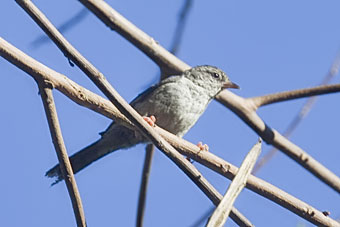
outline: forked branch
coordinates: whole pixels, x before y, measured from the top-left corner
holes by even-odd
[[[108,82],[103,74],[98,70],[85,58],[64,38],[37,7],[29,0],[17,0],[18,4],[22,6],[56,44],[66,56],[80,68],[96,85],[109,99],[117,108],[122,113],[132,122],[141,134],[150,140],[153,144],[173,161],[208,197],[216,206],[222,197],[218,192],[202,175],[196,168],[177,151],[148,124],[118,93]],[[244,220],[249,223],[249,221],[243,217],[235,217],[235,222]],[[250,224],[244,223],[245,226]]]
[[[284,132],[283,133],[284,137],[289,138],[294,131],[297,127],[308,114],[311,110],[315,103],[316,103],[318,96],[314,96],[308,98],[295,116],[288,125]],[[334,60],[328,72],[322,80],[323,81],[319,84],[321,85],[325,85],[329,84],[332,79],[339,73],[340,63],[340,50],[339,50],[337,55]],[[274,156],[277,151],[276,147],[272,147],[269,152],[268,152],[263,156],[259,160],[255,166],[253,170],[254,175]]]
[[[340,178],[314,159],[299,147],[282,136],[280,133],[266,125],[263,121],[256,113],[256,105],[252,102],[245,102],[247,100],[228,91],[223,91],[215,98],[221,103],[230,108],[256,132],[261,136],[263,140],[282,151],[336,191],[340,194]],[[132,43],[150,57],[154,62],[158,64],[161,69],[166,68],[168,72],[176,73],[180,73],[187,69],[189,66],[171,54],[163,48],[145,33],[140,30],[134,25],[103,1],[93,0],[79,0],[83,4],[108,26],[116,31]],[[235,99],[240,103],[234,103]]]
[[[134,129],[132,123],[123,116],[111,102],[84,88],[72,81],[62,74],[58,73],[36,61],[8,43],[0,38],[0,55],[15,65],[35,78],[50,81],[55,88],[78,104],[86,107],[112,119],[123,123],[128,127]],[[340,226],[339,224],[330,218],[325,216],[321,212],[309,205],[268,183],[252,175],[248,179],[246,187],[251,190],[269,199],[296,214],[317,225],[326,226]],[[231,164],[209,152],[201,152],[197,146],[174,135],[156,126],[155,130],[170,143],[183,154],[228,178],[233,179],[239,169]]]

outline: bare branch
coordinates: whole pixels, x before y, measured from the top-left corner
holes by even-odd
[[[186,69],[191,68],[189,66],[169,52],[164,48],[156,41],[134,25],[113,9],[104,1],[92,0],[80,0],[80,2],[96,15],[99,19],[103,21],[107,26],[116,31],[132,43],[139,49],[152,59],[152,60],[158,64],[162,72],[168,75],[172,75],[179,74]]]
[[[182,40],[183,34],[187,20],[190,10],[192,7],[193,1],[191,0],[185,0],[185,2],[181,11],[179,15],[179,20],[178,20],[171,47],[170,48],[170,52],[175,55],[176,55]]]
[[[151,143],[146,146],[146,151],[145,158],[142,175],[142,180],[139,193],[139,197],[138,204],[137,213],[136,226],[138,227],[142,227],[143,225],[143,221],[145,208],[145,204],[147,192],[147,188],[149,180],[149,177],[151,169],[151,165],[154,152],[154,147]]]
[[[227,191],[220,203],[215,210],[206,226],[211,227],[215,227],[224,226],[225,223],[229,215],[231,209],[236,199],[241,192],[245,186],[248,178],[255,164],[258,157],[261,152],[262,142],[260,138],[259,141],[255,144],[246,157],[243,162],[239,169],[237,174],[229,186]]]
[[[255,131],[258,135],[262,137],[264,141],[276,147],[301,165],[340,194],[340,179],[333,173],[306,153],[299,147],[282,136],[280,133],[266,125],[259,116],[255,113],[256,107],[253,102],[249,102],[245,99],[225,90],[220,93],[215,99],[230,109],[231,109]],[[109,27],[116,30],[120,34],[131,42],[145,53],[152,59],[162,68],[170,68],[169,72],[177,73],[182,72],[188,68],[189,66],[162,48],[157,44],[152,43],[153,39],[139,29],[126,19],[119,14],[103,1],[93,0],[80,0],[81,2]],[[233,102],[237,100],[238,103]],[[151,43],[155,45],[150,45]]]
[[[214,209],[212,206],[211,208],[210,208],[202,215],[201,215],[199,219],[194,222],[194,223],[189,226],[189,227],[193,227],[202,226],[203,223],[205,223],[206,219],[213,213]]]
[[[73,209],[77,224],[77,226],[82,227],[86,226],[85,216],[80,195],[78,189],[73,173],[72,169],[67,153],[65,145],[63,140],[62,133],[60,127],[56,109],[52,92],[52,88],[51,84],[47,81],[42,81],[38,81],[39,89],[44,106],[45,111],[49,126],[52,139],[58,158],[60,165],[61,172],[66,184],[70,198],[72,203]]]
[[[202,175],[198,170],[175,149],[150,126],[117,92],[106,79],[104,75],[100,72],[71,45],[57,30],[30,0],[16,0],[19,5],[35,20],[56,44],[66,56],[76,64],[96,85],[109,99],[117,108],[122,113],[133,123],[141,134],[147,138],[160,150],[174,162],[206,195],[216,206],[222,197],[218,192]],[[242,220],[241,216],[238,220]],[[245,222],[244,224],[248,226]]]
[[[142,179],[140,189],[138,202],[137,215],[136,226],[143,226],[143,222],[145,209],[145,204],[147,193],[147,189],[151,167],[152,160],[154,151],[154,146],[150,143],[146,148],[146,153],[145,158],[142,175]],[[185,23],[189,13],[192,4],[192,0],[186,0],[180,13],[180,17],[179,17],[174,35],[173,42],[171,47],[169,51],[175,55],[178,50],[183,36],[183,32],[185,27]],[[165,76],[164,72],[161,76]]]
[[[290,138],[291,134],[292,134],[299,124],[308,114],[316,102],[318,97],[314,96],[307,99],[305,103],[297,114],[292,120],[286,129],[283,134],[286,138]],[[330,68],[328,72],[325,76],[320,84],[323,85],[328,84],[331,80],[335,76],[338,74],[340,66],[340,51],[338,51],[338,53]],[[277,151],[278,150],[274,147],[261,158],[259,160],[255,166],[253,172],[254,175],[274,156]]]
[[[175,55],[178,51],[183,37],[183,34],[187,20],[190,10],[192,7],[193,1],[191,0],[185,0],[185,1],[181,10],[179,14],[179,17],[174,34],[174,35],[171,46],[169,52]],[[161,74],[160,79],[162,80],[169,76],[170,74],[166,72],[167,71],[161,68]]]
[[[340,84],[335,84],[331,85],[323,85],[315,87],[296,90],[292,91],[280,92],[279,93],[262,96],[250,98],[246,99],[254,102],[256,109],[262,106],[263,106],[274,103],[302,98],[307,97],[319,95],[332,93],[339,92],[340,90]]]
[[[274,202],[296,214],[305,219],[318,226],[340,226],[340,224],[326,216],[320,211],[308,204],[263,180],[252,175],[250,175],[247,181],[246,187],[252,191]],[[180,143],[181,151],[174,143],[173,145],[178,149],[185,155],[187,155],[192,159],[213,170],[231,180],[235,177],[238,171],[238,168],[229,163],[210,152],[200,152],[194,145],[187,142],[181,139],[177,139],[177,142]]]
[[[83,8],[73,16],[65,21],[64,23],[59,26],[58,25],[58,30],[62,33],[64,34],[69,30],[75,26],[79,23],[90,13],[88,13],[89,11],[85,8]],[[46,35],[43,35],[39,36],[31,42],[31,45],[36,48],[37,48],[46,43],[50,41],[50,40]]]
[[[261,138],[269,144],[271,144],[279,149],[312,173],[314,175],[331,187],[336,191],[340,193],[340,181],[339,177],[329,170],[324,166],[304,151],[299,147],[287,139],[274,129],[272,129],[267,125],[263,121],[255,112],[255,107],[253,103],[234,94],[227,90],[225,90],[216,97],[219,102],[224,105],[230,109],[235,113],[245,122],[256,132],[261,136]]]
[[[127,127],[132,128],[131,122],[124,117],[111,102],[95,94],[72,81],[65,76],[50,69],[30,57],[0,38],[0,55],[15,65],[35,78],[49,81],[54,87],[77,103],[112,119],[124,122]],[[296,214],[317,225],[330,226],[340,226],[335,221],[325,216],[319,211],[307,204],[294,197],[270,184],[254,176],[250,176],[245,187],[290,210]],[[229,179],[233,179],[237,172],[238,168],[209,152],[201,152],[197,146],[170,133],[156,126],[156,131],[183,154],[215,171]]]
[[[133,129],[134,127],[132,123],[123,116],[111,102],[103,98],[80,86],[63,75],[52,70],[33,59],[11,45],[1,38],[0,39],[0,55],[30,75],[35,79],[41,79],[50,81],[53,87],[64,93],[78,104],[83,105],[99,113],[105,113],[104,115],[121,122],[123,121],[126,126]],[[192,164],[181,155],[174,152],[175,158],[180,159],[180,162],[184,162],[185,164],[184,168],[188,168],[188,172],[185,172],[209,198],[216,206],[222,197],[216,190],[199,172]],[[251,226],[251,223],[241,215],[237,216],[238,212],[234,207],[232,215],[236,219],[232,219],[237,223],[242,223],[246,226]],[[154,129],[159,133],[163,131],[169,133],[157,127]],[[174,135],[175,138],[178,138]]]

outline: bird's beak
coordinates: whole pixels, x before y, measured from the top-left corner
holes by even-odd
[[[226,82],[223,86],[223,88],[229,88],[240,89],[240,87],[236,84],[230,81]]]

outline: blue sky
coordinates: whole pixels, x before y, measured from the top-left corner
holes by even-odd
[[[194,1],[178,56],[190,65],[212,64],[225,70],[233,81],[240,85],[242,89],[234,92],[243,97],[257,96],[275,92],[314,86],[319,83],[327,72],[340,47],[340,3],[336,1],[259,1]],[[44,177],[44,172],[57,162],[41,100],[34,79],[1,58],[0,63],[1,75],[0,94],[2,106],[0,112],[1,163],[0,168],[2,183],[0,190],[0,226],[75,226],[71,204],[64,183],[51,187],[52,181]],[[144,157],[144,145],[139,145],[134,148],[116,152],[91,165],[76,176],[89,226],[134,226],[141,171]],[[142,53],[116,33],[110,30],[92,14],[88,14],[81,23],[65,34],[66,38],[101,71],[124,98],[129,101],[157,80],[158,67]],[[146,209],[145,226],[190,226],[213,205],[204,195],[166,156],[157,150],[153,163]],[[194,143],[201,141],[209,145],[210,151],[235,165],[239,166],[249,150],[257,140],[257,135],[234,114],[213,100],[203,116],[184,138]],[[0,1],[0,36],[34,58],[91,90],[101,94],[88,78],[76,67],[70,67],[68,61],[52,42],[47,43],[38,48],[32,47],[32,42],[42,34],[41,30],[14,1]],[[320,97],[310,114],[296,130],[291,140],[336,174],[340,176],[339,153],[339,117],[338,93]],[[333,219],[340,219],[339,195],[282,153],[278,153],[258,174],[258,176],[320,210],[329,210]],[[134,1],[107,1],[114,8],[166,48],[170,47],[179,12],[184,1]],[[106,129],[111,120],[77,105],[58,92],[54,91],[57,108],[65,142],[69,153],[73,153],[99,138],[98,133]],[[246,189],[236,201],[235,206],[257,226],[312,226],[308,222],[268,200]],[[258,113],[268,125],[282,132],[306,100],[298,100],[262,107]],[[79,1],[33,1],[57,27],[83,8]],[[194,164],[223,195],[230,181],[196,163]],[[269,150],[270,146],[264,145],[262,156]],[[229,219],[226,226],[236,226]],[[333,82],[339,83],[337,76]]]

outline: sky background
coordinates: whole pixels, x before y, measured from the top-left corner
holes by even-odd
[[[215,65],[226,71],[232,80],[241,86],[241,90],[232,91],[245,98],[276,92],[314,86],[319,83],[328,71],[340,47],[340,1],[321,1],[268,1],[254,1],[195,1],[191,9],[178,57],[192,66],[206,64]],[[57,162],[42,104],[36,84],[32,78],[0,57],[0,139],[1,145],[0,174],[2,181],[0,189],[0,226],[76,226],[70,200],[64,182],[50,188],[52,181],[44,176],[45,172]],[[113,153],[80,172],[76,177],[83,203],[88,226],[134,226],[141,173],[144,157],[144,145],[139,145],[134,148]],[[82,22],[65,34],[66,38],[103,73],[120,94],[129,101],[158,79],[159,69],[150,59],[119,35],[109,29],[89,12]],[[153,162],[145,216],[145,226],[190,226],[212,207],[212,202],[164,155],[156,150]],[[194,143],[201,141],[208,144],[211,152],[239,167],[251,147],[256,143],[258,136],[233,113],[214,100],[203,116],[184,138]],[[71,67],[65,57],[51,41],[37,48],[31,43],[43,33],[27,14],[13,1],[0,1],[0,36],[37,60],[93,91],[103,95],[77,67]],[[339,94],[321,96],[311,112],[294,133],[291,140],[340,177],[340,164],[339,135],[340,121]],[[261,169],[257,176],[284,190],[294,196],[322,211],[330,211],[332,219],[340,219],[340,198],[338,194],[282,153],[278,153],[268,164]],[[119,0],[106,2],[166,48],[170,47],[183,0],[162,1],[150,0],[144,1]],[[98,139],[98,133],[106,129],[111,120],[72,102],[58,91],[54,91],[58,114],[66,146],[70,155]],[[244,189],[234,205],[256,226],[312,226],[312,224],[274,203],[246,189]],[[301,99],[267,106],[257,112],[268,125],[282,132],[306,100]],[[36,4],[57,27],[84,8],[78,1],[36,1]],[[231,182],[195,162],[195,165],[204,175],[223,195]],[[262,156],[269,150],[270,146],[264,145]],[[229,218],[225,226],[236,226]],[[339,83],[339,78],[335,77],[334,83]]]

